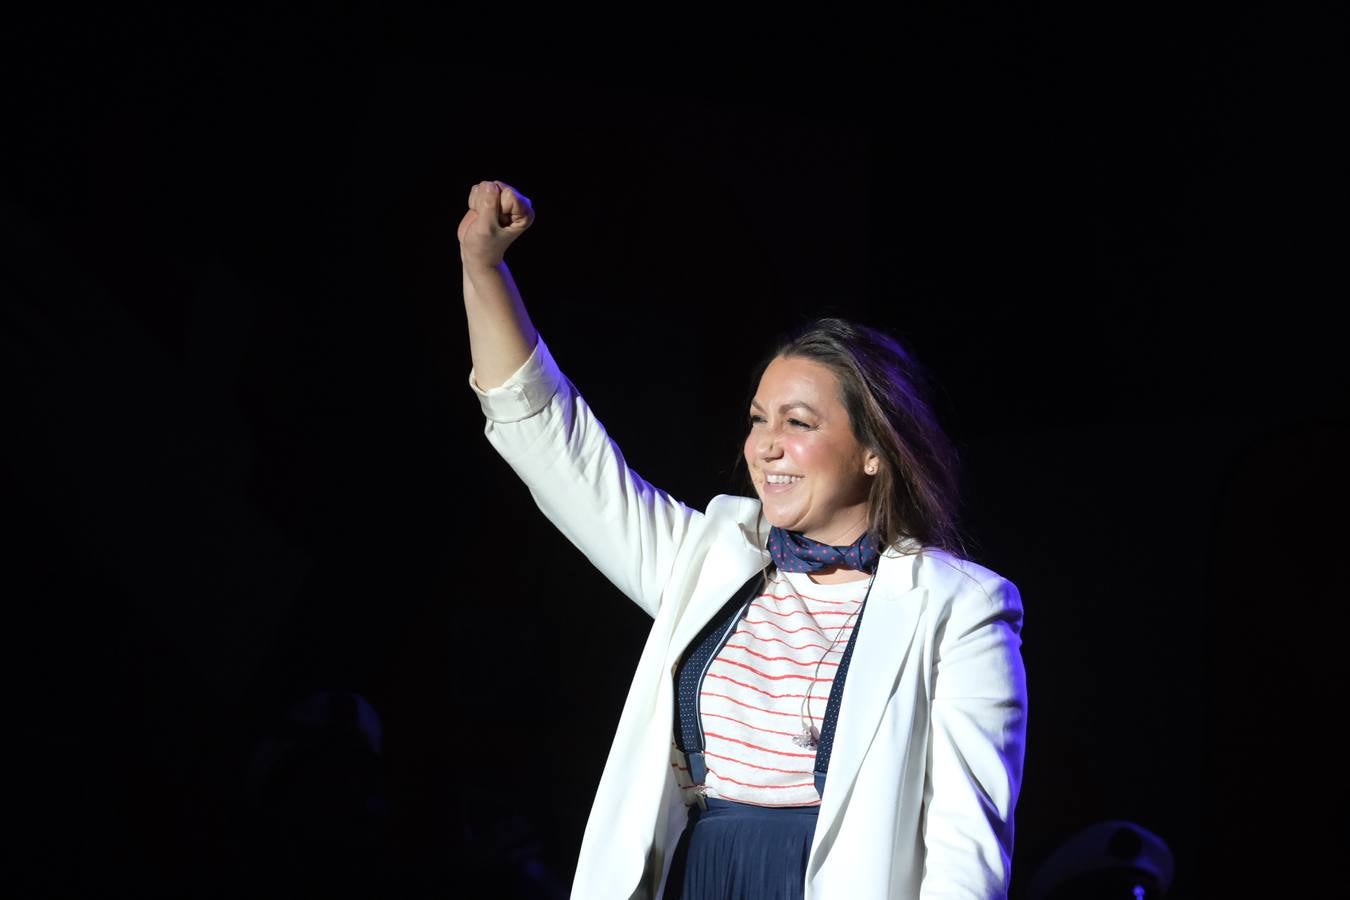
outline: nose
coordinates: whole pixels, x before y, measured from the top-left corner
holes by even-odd
[[[774,459],[781,455],[781,449],[777,429],[764,425],[756,433],[754,448],[757,456],[762,459]]]

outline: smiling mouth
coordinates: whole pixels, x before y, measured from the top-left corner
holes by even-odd
[[[764,477],[765,484],[769,486],[788,486],[803,480],[804,476],[796,475],[788,475],[766,474]]]

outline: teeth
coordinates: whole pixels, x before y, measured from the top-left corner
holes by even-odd
[[[803,476],[795,476],[771,474],[766,474],[766,482],[770,484],[785,484],[794,483],[801,480]]]

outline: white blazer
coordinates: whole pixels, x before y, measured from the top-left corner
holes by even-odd
[[[1021,782],[1026,720],[1025,674],[1020,652],[1021,603],[1016,586],[994,572],[945,552],[914,547],[889,549],[880,561],[845,685],[827,779],[806,873],[806,900],[901,900],[1006,897],[1011,873],[1013,814]],[[633,472],[573,385],[564,377],[541,339],[525,364],[502,386],[484,392],[468,378],[484,409],[487,439],[528,486],[539,507],[613,584],[654,618],[593,800],[570,895],[577,900],[660,898],[667,865],[688,818],[671,766],[674,670],[685,647],[751,574],[767,565],[767,525],[762,525],[758,499],[720,495],[698,512],[657,489]]]

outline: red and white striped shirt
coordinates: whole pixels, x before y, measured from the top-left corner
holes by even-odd
[[[867,579],[837,584],[816,584],[805,574],[774,571],[711,664],[700,688],[700,710],[708,772],[706,782],[707,796],[762,806],[807,806],[821,802],[814,784],[815,749],[792,741],[810,726],[820,728],[837,668],[850,636],[869,583]],[[672,766],[687,803],[695,802],[694,789],[684,755],[672,742]]]

